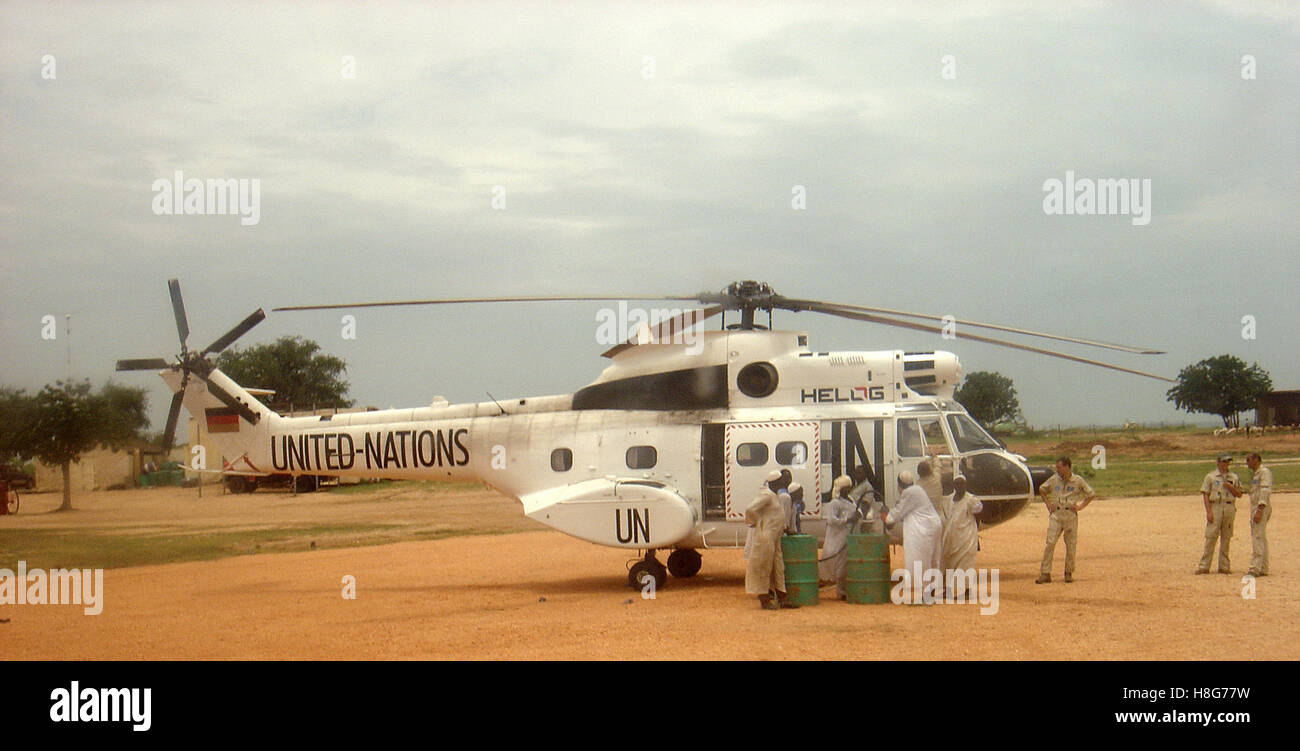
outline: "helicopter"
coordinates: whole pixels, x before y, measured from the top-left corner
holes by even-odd
[[[559,531],[599,545],[637,552],[628,567],[628,584],[637,588],[699,573],[703,549],[743,547],[747,534],[744,511],[771,472],[786,469],[806,490],[803,531],[824,540],[821,505],[829,502],[833,478],[864,471],[878,499],[892,509],[898,497],[897,476],[928,459],[937,463],[946,493],[958,472],[983,503],[980,526],[999,524],[1023,510],[1051,469],[1030,467],[982,428],[953,397],[962,373],[957,355],[944,351],[815,351],[806,332],[773,329],[772,310],[814,312],[1004,346],[1165,381],[1163,376],[968,332],[971,327],[995,330],[1139,354],[1164,354],[1156,350],[904,311],[786,297],[759,281],[734,282],[719,292],[689,296],[460,298],[279,307],[276,312],[395,306],[558,301],[669,300],[703,304],[639,329],[602,355],[612,361],[594,381],[568,394],[453,404],[440,397],[421,407],[298,417],[279,416],[256,398],[265,392],[240,386],[214,366],[210,360],[267,317],[260,308],[201,351],[188,349],[189,326],[177,279],[167,282],[182,351],[172,360],[153,358],[117,361],[117,371],[155,370],[174,392],[163,437],[165,447],[172,445],[181,405],[205,427],[228,476],[264,477],[273,474],[441,481],[476,481],[520,502],[525,515]],[[688,339],[684,333],[719,315],[721,327]],[[766,311],[766,327],[755,319]]]

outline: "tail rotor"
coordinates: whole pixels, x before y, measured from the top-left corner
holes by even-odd
[[[208,379],[215,367],[208,357],[222,352],[266,317],[262,309],[257,310],[200,352],[187,349],[187,342],[190,331],[178,280],[170,279],[168,284],[181,350],[174,362],[159,358],[126,359],[117,361],[116,371],[160,370],[173,369],[182,372],[180,388],[175,392],[170,407],[163,437],[163,452],[169,451],[173,444],[180,411],[191,375],[204,382],[209,393],[251,424],[256,424],[262,416],[220,386]]]

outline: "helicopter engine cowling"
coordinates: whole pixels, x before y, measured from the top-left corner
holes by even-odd
[[[961,369],[958,359],[953,353],[941,351],[933,352],[906,352],[903,356],[903,381],[912,391],[929,396],[933,396],[943,399],[952,399],[961,377]]]
[[[649,549],[670,547],[687,537],[694,530],[697,520],[696,512],[683,497],[659,482],[635,479],[600,478],[528,494],[520,498],[527,516],[565,533],[597,544],[622,548]]]

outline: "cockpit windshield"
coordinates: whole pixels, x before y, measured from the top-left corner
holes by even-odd
[[[983,449],[998,449],[1003,447],[972,419],[966,414],[948,414],[947,419],[951,434],[959,452],[963,453]]]

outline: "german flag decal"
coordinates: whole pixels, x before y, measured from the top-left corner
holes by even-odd
[[[233,408],[223,407],[205,409],[207,430],[211,433],[239,432],[239,415]]]

